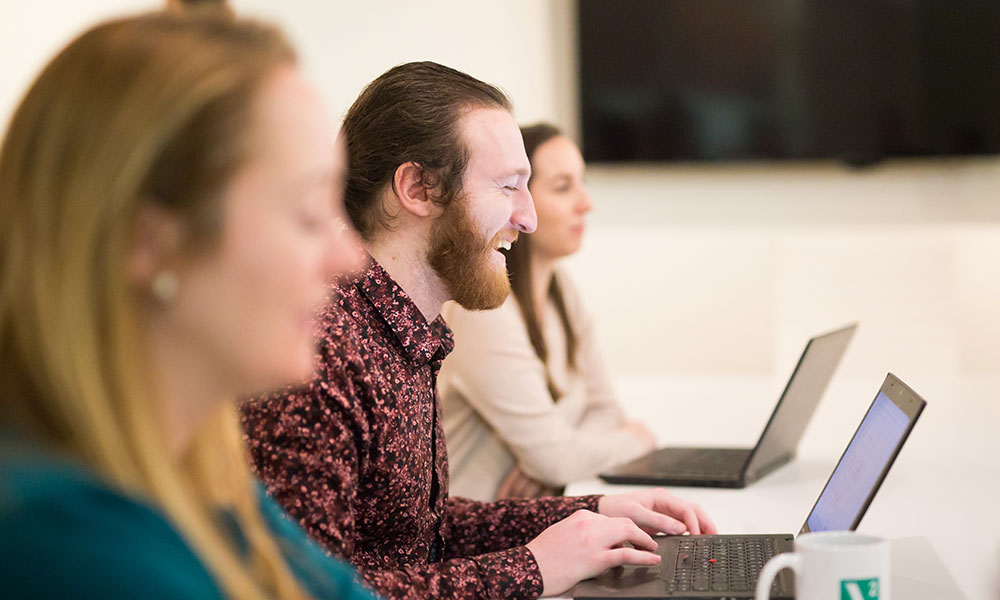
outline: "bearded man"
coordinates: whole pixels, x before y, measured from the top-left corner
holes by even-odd
[[[527,184],[530,167],[508,98],[499,89],[453,69],[427,62],[397,66],[370,83],[348,111],[342,130],[350,161],[345,203],[373,261],[357,280],[340,283],[322,315],[319,371],[307,386],[245,404],[242,417],[253,463],[269,492],[330,552],[352,561],[367,584],[387,598],[529,598],[561,593],[580,580],[625,563],[651,565],[659,561],[650,533],[715,533],[714,525],[700,508],[660,490],[610,496],[481,502],[448,497],[448,468],[435,385],[440,364],[453,346],[452,336],[440,315],[442,304],[451,299],[470,309],[491,309],[500,306],[510,291],[503,253],[522,232],[533,232],[537,221]]]

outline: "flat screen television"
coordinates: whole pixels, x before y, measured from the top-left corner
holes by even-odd
[[[578,17],[582,142],[585,159],[596,162],[745,161],[796,159],[835,159],[867,164],[884,158],[1000,154],[1000,0],[579,0]]]

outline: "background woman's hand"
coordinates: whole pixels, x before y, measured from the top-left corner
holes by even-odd
[[[516,464],[508,473],[498,490],[496,495],[497,499],[528,499],[548,496],[559,495],[560,489],[545,484],[528,476]]]
[[[640,439],[648,450],[652,450],[656,445],[656,440],[654,435],[643,423],[636,421],[629,421],[627,420],[622,423],[621,428]]]

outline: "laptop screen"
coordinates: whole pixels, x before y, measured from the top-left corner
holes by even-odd
[[[884,391],[880,391],[835,469],[806,521],[809,531],[849,530],[856,526],[859,516],[864,510],[880,480],[905,438],[913,419],[891,400]]]

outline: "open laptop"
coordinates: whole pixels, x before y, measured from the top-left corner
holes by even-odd
[[[754,448],[723,448],[665,447],[654,451],[599,475],[605,482],[621,484],[724,487],[741,488],[764,476],[792,459],[803,434],[857,327],[853,324],[809,340],[770,418]]]
[[[774,554],[791,551],[794,538],[791,534],[758,535],[715,535],[657,536],[658,551],[663,560],[657,567],[626,567],[614,569],[577,585],[572,592],[573,598],[663,598],[686,599],[753,597],[757,576],[763,565]],[[887,377],[803,524],[800,533],[812,531],[855,530],[863,517],[925,405],[925,401],[891,373]],[[780,573],[771,590],[772,598],[793,598],[792,575],[786,570]]]

